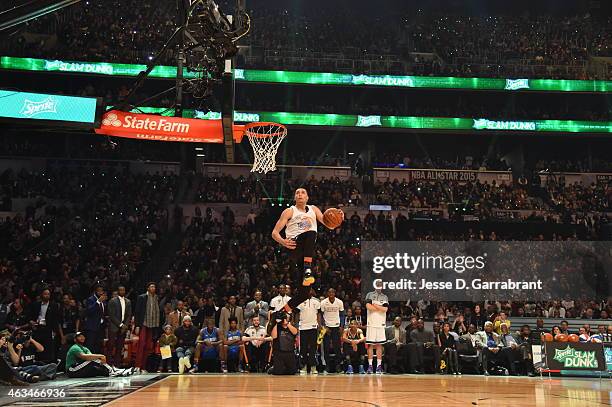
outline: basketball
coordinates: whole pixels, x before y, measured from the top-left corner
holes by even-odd
[[[544,333],[543,335],[542,333],[542,340],[545,342],[551,342],[553,341],[553,337],[552,334],[548,333]]]
[[[558,342],[567,342],[568,340],[568,336],[564,334],[557,334],[555,337],[555,341]]]
[[[568,342],[579,342],[579,336],[575,334],[570,334],[568,337]]]
[[[324,223],[331,228],[334,229],[341,225],[343,221],[342,212],[340,209],[334,208],[328,208],[324,213]]]

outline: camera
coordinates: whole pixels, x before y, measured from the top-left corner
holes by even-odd
[[[281,310],[274,313],[273,317],[277,323],[281,323],[283,320],[287,319],[287,315],[285,311]]]
[[[31,336],[31,332],[27,332],[19,331],[10,336],[6,341],[15,345],[23,344],[30,340]]]

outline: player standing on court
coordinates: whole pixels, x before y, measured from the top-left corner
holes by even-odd
[[[335,372],[340,363],[342,347],[341,346],[342,329],[341,322],[344,316],[344,306],[342,301],[335,297],[335,289],[329,288],[328,293],[328,297],[321,301],[320,308],[323,315],[323,320],[328,333],[324,337],[323,356],[326,362],[326,370],[330,373]],[[329,370],[331,366],[332,371]]]
[[[308,199],[307,191],[302,187],[295,190],[295,205],[283,211],[272,232],[272,239],[291,251],[290,258],[292,271],[295,277],[295,281],[299,281],[298,273],[302,273],[302,284],[298,286],[297,295],[290,299],[283,309],[285,312],[289,312],[309,298],[309,287],[314,283],[315,279],[312,273],[312,264],[317,234],[317,221],[330,229],[334,229],[340,225],[344,219],[344,213],[339,209],[329,209],[323,214],[319,208],[313,205],[307,205]],[[279,234],[286,226],[285,239]]]
[[[383,345],[386,341],[385,326],[386,328],[386,313],[389,307],[388,298],[380,289],[368,293],[365,298],[367,311],[367,319],[366,342],[369,345],[367,349],[368,357],[368,367],[367,374],[373,374],[373,355],[375,349],[376,351],[377,363],[376,374],[383,374],[382,364],[383,354]]]

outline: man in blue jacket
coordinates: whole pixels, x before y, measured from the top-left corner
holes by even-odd
[[[107,297],[104,289],[101,285],[97,284],[94,287],[94,293],[86,300],[85,309],[85,328],[86,346],[94,353],[99,354],[103,353],[103,348],[105,321],[105,317],[107,313]]]

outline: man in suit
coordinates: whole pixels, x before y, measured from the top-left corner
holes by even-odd
[[[161,333],[161,326],[163,322],[163,310],[159,303],[159,299],[156,293],[156,284],[150,281],[147,285],[147,292],[138,296],[135,311],[134,318],[136,327],[135,333],[139,338],[135,364],[138,369],[146,370],[147,357],[154,352],[155,344]]]
[[[110,361],[112,365],[121,367],[122,363],[122,355],[124,347],[126,333],[129,329],[132,316],[132,309],[130,300],[125,298],[126,290],[124,286],[119,286],[117,290],[117,297],[112,298],[108,303],[109,325],[109,342],[111,350],[110,355]]]
[[[173,311],[168,315],[166,324],[171,325],[174,332],[178,327],[182,325],[183,318],[186,316],[192,316],[190,312],[186,310],[183,301],[179,300],[177,303],[176,310]]]
[[[394,319],[392,326],[384,328],[387,329],[385,333],[387,341],[384,345],[384,353],[387,364],[387,373],[406,373],[408,370],[408,351],[406,343],[406,331],[401,328],[402,320],[399,316]]]
[[[439,370],[440,358],[440,347],[436,344],[435,333],[429,330],[425,329],[424,320],[421,318],[417,320],[417,328],[410,331],[410,339],[408,344],[410,368],[411,373],[423,373],[425,367],[424,362],[424,356],[426,352],[432,355],[434,364],[430,365],[433,369],[433,373],[437,373]]]
[[[221,330],[225,335],[229,330],[229,318],[234,316],[237,320],[237,324],[238,330],[244,330],[244,314],[243,310],[240,306],[236,306],[236,297],[232,295],[228,299],[228,303],[221,309],[219,325]]]
[[[247,320],[247,326],[252,326],[253,322],[252,321],[254,317],[259,316],[260,327],[261,326],[265,327],[267,323],[267,316],[269,308],[268,302],[262,301],[262,293],[260,290],[256,290],[254,294],[254,300],[246,304],[245,317]]]
[[[105,336],[105,331],[104,333],[107,311],[107,297],[104,289],[101,285],[97,284],[94,287],[94,293],[86,300],[85,313],[85,318],[86,346],[94,353],[100,354],[103,353],[103,344]]]
[[[59,321],[60,313],[58,304],[50,301],[51,297],[50,290],[46,288],[40,293],[40,301],[33,302],[29,308],[28,318],[33,332],[32,337],[43,346],[44,350],[38,356],[39,360],[46,362],[56,362],[54,335],[59,337]]]

